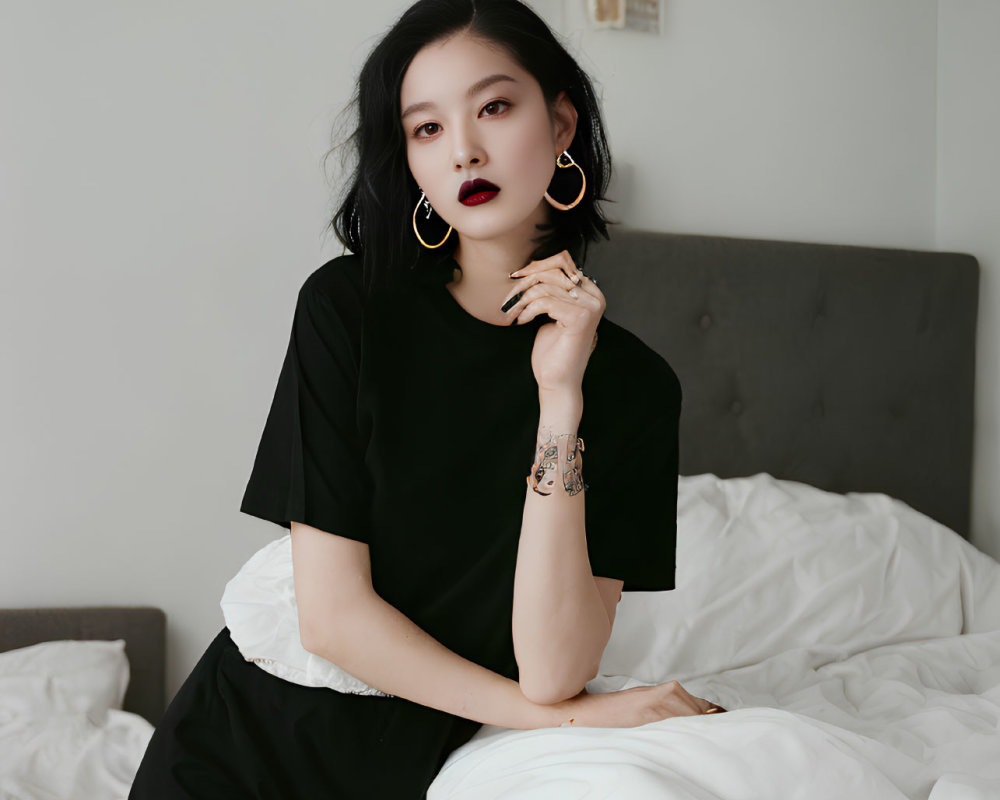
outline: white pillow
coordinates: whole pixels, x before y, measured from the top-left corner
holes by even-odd
[[[301,644],[294,587],[290,532],[259,549],[226,585],[220,604],[231,637],[245,659],[253,662],[269,673],[288,681],[307,686],[330,688],[344,693],[385,696],[392,696],[370,686],[333,663],[305,649]]]
[[[724,480],[710,473],[678,477],[678,538],[676,588],[667,592],[624,592],[593,690],[608,690],[617,684],[600,680],[600,676],[631,676],[646,684],[702,676],[753,664],[784,651],[800,650],[803,661],[814,667],[884,644],[1000,629],[1000,564],[954,532],[898,500],[881,493],[832,493],[801,482],[777,479],[766,473]]]
[[[19,718],[34,718],[56,714],[84,713],[94,724],[103,725],[110,709],[121,709],[130,678],[130,670],[123,639],[109,640],[54,640],[0,653],[0,725]]]

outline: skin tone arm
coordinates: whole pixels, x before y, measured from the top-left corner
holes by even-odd
[[[369,685],[399,697],[479,722],[516,729],[574,726],[595,727],[632,727],[676,715],[705,713],[712,704],[687,694],[675,680],[658,686],[640,686],[618,692],[590,695],[585,692],[555,704],[538,704],[526,698],[517,683],[466,659],[441,645],[375,592],[371,582],[368,544],[332,534],[295,521],[291,523],[293,570],[301,640],[306,649],[337,664]]]
[[[614,610],[623,582],[593,575],[587,551],[582,458],[577,432],[583,409],[582,381],[587,362],[597,343],[597,325],[607,305],[598,287],[578,270],[567,250],[509,273],[515,280],[501,308],[514,323],[523,323],[544,312],[556,321],[539,327],[532,354],[532,366],[539,389],[540,418],[532,473],[537,481],[528,481],[516,567],[512,631],[521,687],[529,699],[543,703],[555,703],[577,695],[596,674],[613,626]]]
[[[565,721],[564,708],[532,702],[523,693],[517,682],[464,658],[442,645],[374,591],[371,582],[369,547],[365,543],[337,536],[301,523],[291,523],[294,583],[299,615],[300,637],[305,649],[335,663],[370,686],[417,703],[483,723],[510,728],[527,729],[558,726]]]
[[[577,445],[577,430],[582,412],[582,394],[541,391],[540,396],[540,418],[533,469],[539,478],[537,489],[527,485],[515,576],[512,632],[522,690],[527,698],[538,703],[555,703],[577,695],[598,672],[600,661],[611,634],[612,621],[592,572],[587,553],[582,474],[582,452]]]

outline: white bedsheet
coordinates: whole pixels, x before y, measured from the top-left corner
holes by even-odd
[[[633,800],[788,798],[995,800],[1000,797],[1000,565],[950,530],[885,494],[835,494],[761,473],[748,478],[718,479],[713,475],[681,476],[679,486],[677,588],[672,592],[625,593],[598,676],[587,687],[595,693],[678,679],[688,691],[726,706],[726,714],[673,718],[630,729],[558,728],[525,731],[486,726],[450,756],[428,792],[428,800],[627,798]]]
[[[121,709],[131,673],[123,639],[111,640],[65,640],[49,641],[0,653],[0,800],[125,800],[154,728],[141,716]]]
[[[139,764],[153,732],[153,726],[140,715],[111,708],[104,723],[97,725],[82,713],[36,718],[15,730],[4,728],[0,737],[0,800],[125,800]]]

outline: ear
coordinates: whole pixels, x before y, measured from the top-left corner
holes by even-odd
[[[557,95],[552,113],[553,129],[553,137],[558,149],[557,155],[567,149],[571,144],[575,136],[578,117],[578,113],[567,92],[563,90]]]

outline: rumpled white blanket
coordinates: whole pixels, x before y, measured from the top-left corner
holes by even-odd
[[[630,729],[564,728],[513,730],[484,725],[471,740],[452,753],[428,791],[428,800],[655,798],[809,798],[979,800],[1000,798],[1000,565],[952,531],[887,495],[875,493],[838,494],[763,474],[726,480],[707,474],[679,478],[677,588],[669,592],[625,592],[598,676],[588,684],[588,692],[603,692],[677,679],[689,691],[731,709],[726,714],[673,718]],[[366,685],[333,665],[300,660],[291,573],[290,539],[268,544],[227,587],[222,604],[231,633],[244,654],[277,659],[259,666],[341,690],[364,690]],[[272,593],[281,586],[276,618],[247,613],[254,591]]]
[[[91,800],[125,800],[154,728],[141,715],[121,710],[131,671],[122,639],[112,640],[68,640],[50,641],[0,653],[0,800],[69,800],[76,797]]]

